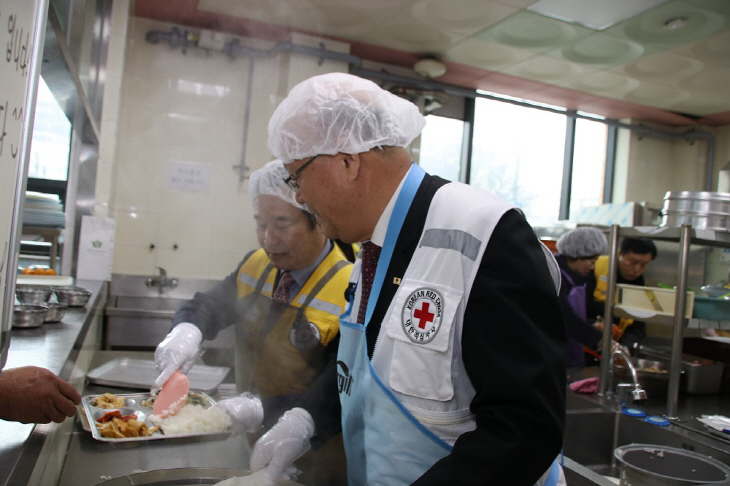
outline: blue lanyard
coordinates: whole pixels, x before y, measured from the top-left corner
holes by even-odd
[[[408,174],[395,204],[388,226],[386,233],[386,237],[379,257],[373,284],[368,302],[365,319],[365,327],[367,327],[375,307],[394,249],[396,242],[401,230],[405,218],[417,191],[425,175],[425,171],[420,166],[413,164],[412,168]]]

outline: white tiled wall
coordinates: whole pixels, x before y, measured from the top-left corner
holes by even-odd
[[[232,167],[244,161],[250,172],[261,167],[272,158],[266,146],[268,120],[279,101],[294,84],[314,74],[347,70],[343,62],[327,61],[320,65],[316,57],[283,53],[275,58],[261,57],[254,61],[249,127],[244,123],[249,73],[249,58],[230,59],[226,54],[191,47],[184,53],[164,42],[150,44],[144,38],[149,30],[169,32],[173,25],[130,16],[126,27],[121,21],[114,24],[127,31],[123,49],[116,47],[116,55],[122,50],[124,61],[110,76],[119,78],[118,113],[103,124],[102,139],[114,130],[114,140],[103,144],[100,176],[109,181],[97,196],[96,210],[117,219],[113,272],[131,274],[153,274],[156,266],[164,267],[171,276],[195,278],[220,278],[231,272],[246,253],[257,247],[247,184]],[[170,188],[168,180],[172,161],[202,164],[209,168],[209,185],[206,191],[193,192]],[[272,44],[242,38],[245,44],[267,52]],[[293,43],[319,45],[320,40],[296,35]],[[328,41],[327,49],[347,52],[347,45]],[[244,133],[249,134],[244,148]]]

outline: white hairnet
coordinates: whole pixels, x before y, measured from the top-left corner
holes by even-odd
[[[566,233],[559,238],[557,242],[557,248],[560,254],[572,258],[581,258],[597,256],[606,252],[607,246],[607,241],[605,236],[602,231],[596,228],[588,227],[580,227]]]
[[[295,193],[284,181],[289,175],[281,160],[275,159],[252,173],[249,178],[249,191],[252,203],[255,203],[256,198],[261,195],[269,195],[278,197],[292,205],[300,209],[307,210],[306,206],[295,201]]]
[[[317,155],[334,155],[340,152],[352,154],[362,153],[379,146],[396,146],[407,147],[425,126],[425,119],[414,104],[383,89],[373,82],[356,76],[344,73],[331,73],[312,77],[295,86],[274,112],[268,126],[268,149],[286,164],[294,160]]]

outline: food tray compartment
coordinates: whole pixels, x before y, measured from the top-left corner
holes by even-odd
[[[637,315],[644,314],[648,315],[674,316],[676,290],[656,287],[649,287],[624,284],[617,284],[617,305],[631,314],[632,309],[639,311]],[[689,318],[692,316],[695,298],[695,293],[687,290],[686,295],[685,317]]]
[[[148,360],[128,358],[116,358],[88,372],[87,377],[90,383],[108,386],[117,386],[126,388],[149,389],[153,386],[155,379],[159,376],[159,372],[152,360]],[[229,372],[230,368],[204,365],[194,365],[187,374],[192,389],[208,392],[215,390]]]
[[[107,412],[117,410],[123,415],[136,414],[139,421],[143,422],[151,429],[157,426],[149,420],[149,416],[153,414],[152,404],[147,402],[152,396],[148,393],[144,394],[115,394],[115,396],[125,401],[121,407],[107,408],[95,406],[96,399],[103,394],[90,395],[82,397],[82,404],[85,415],[81,420],[88,422],[90,432],[96,440],[114,443],[136,442],[153,440],[220,435],[227,435],[231,433],[231,428],[224,431],[202,432],[179,434],[165,434],[161,428],[149,436],[139,437],[111,438],[102,436],[98,428],[96,420]],[[197,404],[207,409],[215,405],[216,401],[204,392],[190,391],[187,404]]]

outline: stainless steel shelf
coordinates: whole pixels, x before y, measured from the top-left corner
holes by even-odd
[[[609,276],[605,313],[606,321],[611,323],[613,316],[633,317],[614,305],[616,292],[617,268],[617,252],[619,235],[623,237],[642,238],[679,243],[678,271],[675,306],[673,315],[658,315],[641,320],[667,325],[673,328],[671,352],[669,367],[670,372],[667,399],[667,417],[672,418],[676,417],[680,380],[683,331],[688,325],[689,319],[685,318],[688,263],[690,245],[701,245],[719,247],[730,247],[730,232],[694,229],[689,224],[678,227],[621,227],[614,225],[608,228],[609,240]],[[610,391],[605,389],[608,376],[608,359],[601,362],[600,394],[605,394]],[[609,356],[611,345],[611,326],[604,327],[602,356]]]

